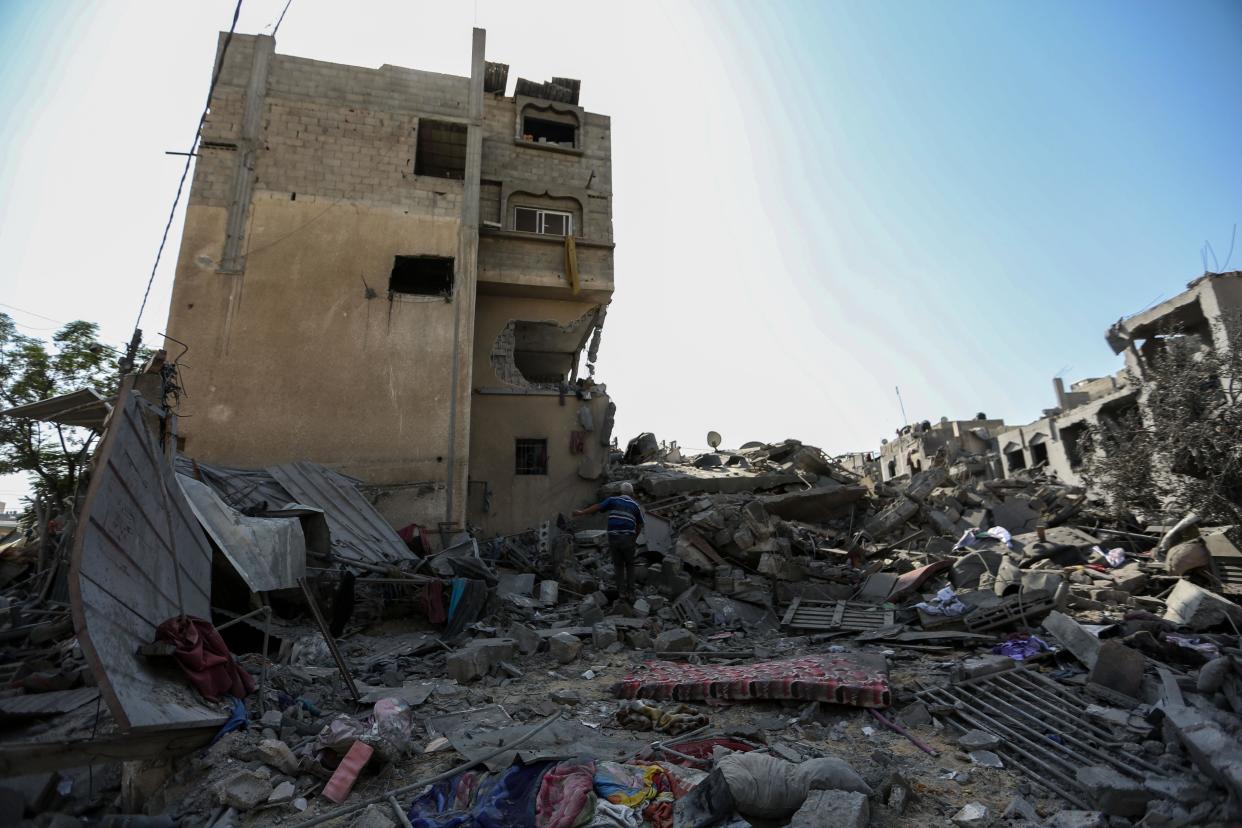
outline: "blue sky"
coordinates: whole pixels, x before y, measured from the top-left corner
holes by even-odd
[[[277,37],[278,52],[359,65],[390,63],[459,74],[467,72],[471,25],[487,27],[489,57],[511,64],[511,77],[581,77],[583,105],[613,117],[617,293],[608,320],[599,369],[618,405],[617,432],[623,440],[644,429],[694,448],[715,428],[729,445],[794,436],[836,451],[874,448],[901,423],[893,387],[900,385],[910,419],[971,417],[977,410],[1021,424],[1052,403],[1051,378],[1101,375],[1121,367],[1102,339],[1109,323],[1177,292],[1201,271],[1200,246],[1210,239],[1223,266],[1233,224],[1242,220],[1242,4],[1234,2],[1060,2],[574,3],[532,26],[527,6],[490,0],[473,3],[406,2],[295,0]],[[6,1],[0,14],[0,301],[31,333],[71,318],[95,319],[113,342],[128,338],[180,170],[180,159],[163,153],[187,147],[205,94],[218,29],[228,27],[231,0],[63,2]],[[179,216],[142,327],[162,331],[180,229]],[[245,0],[239,31],[268,32],[284,0]]]

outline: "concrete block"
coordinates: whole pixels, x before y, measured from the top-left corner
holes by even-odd
[[[1138,817],[1143,815],[1147,808],[1147,804],[1154,796],[1142,783],[1121,773],[1112,767],[1099,765],[1080,768],[1076,775],[1077,782],[1083,787],[1096,806],[1103,812],[1112,816],[1129,817]]]
[[[569,633],[562,632],[551,636],[548,640],[550,652],[560,664],[566,664],[575,660],[579,655],[583,646],[581,640]]]
[[[1242,625],[1242,607],[1216,594],[1185,580],[1180,580],[1166,600],[1167,608],[1164,619],[1200,632],[1225,623],[1230,619],[1237,625]]]
[[[1042,626],[1082,663],[1089,668],[1093,668],[1098,658],[1101,645],[1099,639],[1084,628],[1069,616],[1054,610],[1042,621]]]
[[[518,651],[524,655],[529,655],[538,651],[542,639],[535,630],[526,625],[519,622],[512,622],[509,629],[509,635],[514,641]]]
[[[257,747],[257,752],[264,763],[286,774],[296,775],[299,768],[299,761],[285,742],[279,740],[263,739]]]
[[[673,652],[680,653],[693,652],[697,645],[697,640],[693,633],[683,628],[674,628],[661,633],[656,637],[655,646],[657,652]]]
[[[814,790],[809,792],[802,805],[788,824],[790,828],[819,828],[829,823],[836,828],[866,828],[870,822],[869,802],[867,796],[861,793],[836,790]]]
[[[218,784],[216,790],[218,800],[221,804],[244,812],[253,809],[266,802],[273,791],[269,773],[251,770],[239,770]]]
[[[1015,662],[1008,657],[995,655],[984,655],[976,657],[964,659],[956,665],[952,673],[952,680],[957,681],[963,681],[988,675],[1010,669],[1015,666]]]
[[[1088,681],[1106,688],[1136,699],[1140,698],[1143,676],[1146,664],[1146,660],[1142,653],[1116,641],[1103,641],[1097,653],[1097,659],[1088,676]]]
[[[592,630],[593,645],[598,649],[605,649],[618,641],[618,635],[616,625],[607,621],[601,621],[593,625]]]
[[[513,658],[515,647],[514,639],[478,639],[462,649],[449,654],[446,660],[446,669],[450,677],[463,684],[486,675],[499,663]]]
[[[967,804],[951,817],[951,821],[955,825],[971,828],[986,826],[991,822],[989,809],[981,803],[973,802]]]

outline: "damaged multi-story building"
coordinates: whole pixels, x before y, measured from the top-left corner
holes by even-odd
[[[385,65],[375,70],[277,54],[272,36],[221,35],[217,51],[218,72],[190,193],[168,325],[170,354],[184,353],[182,424],[185,454],[206,462],[251,468],[308,459],[364,481],[380,510],[393,523],[454,530],[473,524],[490,534],[522,530],[593,495],[609,451],[613,406],[593,376],[602,323],[614,286],[610,120],[579,105],[580,81],[560,77],[541,84],[519,78],[508,95],[508,66],[485,60],[485,32],[475,29],[469,78]]]
[[[1066,389],[1063,379],[1053,378],[1056,406],[1044,410],[1040,418],[1026,425],[1008,426],[1001,420],[947,421],[907,425],[881,446],[880,480],[909,476],[935,463],[958,464],[957,476],[1006,477],[1025,469],[1042,468],[1060,480],[1073,485],[1083,485],[1082,471],[1089,459],[1086,437],[1092,428],[1116,426],[1132,413],[1142,415],[1143,397],[1135,378],[1143,377],[1147,361],[1164,346],[1167,336],[1190,337],[1202,348],[1223,351],[1230,347],[1231,326],[1242,325],[1242,271],[1223,273],[1208,273],[1194,280],[1177,296],[1115,323],[1105,335],[1114,352],[1125,356],[1125,368],[1112,375],[1079,380]]]

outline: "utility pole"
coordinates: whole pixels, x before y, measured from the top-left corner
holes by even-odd
[[[895,386],[896,395],[899,403],[902,419],[902,425],[903,427],[908,424],[908,420],[901,397],[899,386]]]

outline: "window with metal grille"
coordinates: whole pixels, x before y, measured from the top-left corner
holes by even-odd
[[[568,212],[541,209],[529,207],[515,207],[514,230],[543,234],[564,236],[573,234],[573,214]]]
[[[547,439],[527,439],[517,438],[516,442],[515,459],[515,475],[547,475],[548,471],[547,450]]]

